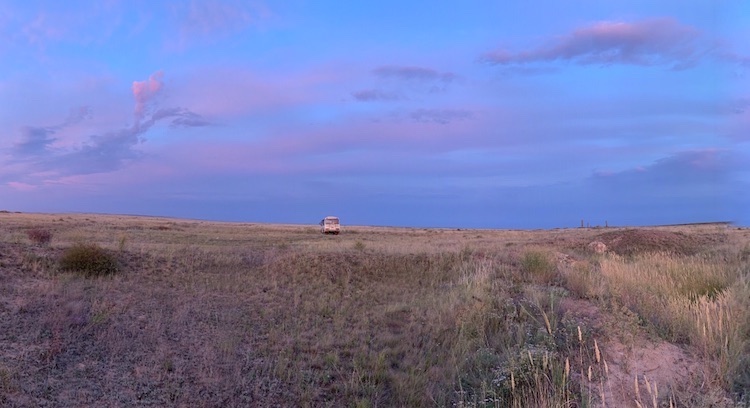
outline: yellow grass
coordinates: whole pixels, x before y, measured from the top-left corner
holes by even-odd
[[[609,255],[600,260],[601,279],[596,282],[599,287],[593,290],[602,298],[625,305],[636,313],[662,336],[671,341],[690,345],[704,356],[707,381],[719,383],[723,388],[746,394],[749,384],[747,376],[750,365],[747,355],[750,350],[750,302],[749,267],[734,247],[721,255],[699,255],[688,257],[681,257],[660,253],[646,254],[630,259]]]

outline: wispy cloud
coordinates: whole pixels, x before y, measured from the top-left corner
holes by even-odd
[[[466,120],[472,118],[473,114],[471,111],[460,109],[419,109],[410,113],[409,116],[412,120],[419,122],[445,124],[460,120]]]
[[[169,117],[174,117],[170,125],[172,127],[201,127],[213,125],[213,123],[209,121],[200,115],[186,109],[182,108],[174,108],[174,112],[171,112]]]
[[[358,91],[352,93],[352,97],[356,100],[361,102],[384,101],[392,101],[399,100],[404,98],[398,94],[393,92],[388,92],[376,89],[366,89]]]
[[[29,44],[36,46],[44,46],[48,41],[61,39],[65,30],[55,23],[54,19],[50,19],[46,13],[40,13],[35,18],[24,25],[22,31],[24,36]]]
[[[6,183],[8,186],[16,190],[21,191],[27,192],[29,191],[33,191],[38,188],[37,187],[37,186],[20,182],[14,182],[13,181]]]
[[[20,129],[20,134],[12,149],[13,157],[9,162],[16,170],[13,174],[5,173],[5,177],[19,183],[32,184],[39,181],[40,174],[46,179],[57,177],[108,172],[119,169],[144,155],[137,146],[145,142],[145,135],[158,122],[171,119],[170,126],[174,128],[206,126],[211,124],[207,119],[188,109],[179,107],[165,108],[158,108],[157,97],[164,86],[162,80],[163,74],[159,71],[144,81],[133,81],[132,91],[135,102],[135,123],[119,129],[106,131],[89,136],[86,141],[76,146],[60,147],[54,145],[58,140],[55,134],[92,116],[91,107],[84,106],[73,109],[64,121],[59,124],[50,126],[25,126]]]
[[[448,72],[441,72],[428,68],[412,66],[397,66],[389,65],[379,67],[373,70],[373,73],[377,76],[383,78],[392,78],[410,81],[433,81],[447,83],[453,82],[457,78],[456,74]]]
[[[101,44],[108,39],[120,27],[122,14],[121,4],[117,2],[100,2],[78,10],[74,10],[74,6],[57,2],[37,2],[27,4],[4,2],[0,11],[0,46],[7,44],[13,46],[17,46],[19,50],[27,51],[31,49],[45,51],[59,43],[80,44]]]
[[[379,67],[373,70],[373,74],[381,80],[396,81],[401,88],[407,88],[422,93],[437,93],[446,91],[449,85],[455,82],[459,79],[458,75],[451,72],[442,72],[429,68],[414,66],[406,66],[388,65]]]
[[[88,106],[79,106],[71,109],[68,116],[65,120],[63,124],[66,126],[77,124],[87,119],[91,118],[92,114],[92,109]]]
[[[525,64],[558,61],[567,61],[583,65],[605,65],[618,64],[644,66],[665,66],[675,69],[684,69],[696,64],[700,59],[712,51],[712,47],[702,40],[700,31],[693,27],[681,23],[671,18],[663,18],[636,22],[602,21],[576,29],[569,33],[550,40],[535,48],[516,52],[502,49],[487,53],[481,57],[482,61],[490,64],[501,65]]]
[[[594,172],[593,178],[601,183],[608,184],[627,185],[631,187],[651,185],[660,185],[668,189],[668,185],[683,186],[687,185],[696,188],[703,186],[709,186],[716,182],[727,182],[732,171],[736,170],[736,157],[730,152],[724,149],[707,148],[680,152],[668,157],[662,158],[648,165],[635,167],[621,171],[613,171],[601,170]]]
[[[52,135],[56,132],[56,127],[43,127],[25,126],[20,129],[19,139],[14,146],[14,153],[25,156],[29,155],[38,154],[47,150],[50,145],[57,140]]]
[[[195,41],[204,42],[240,33],[270,17],[272,13],[266,5],[260,1],[191,0],[177,3],[173,9],[173,15],[178,25],[180,47],[184,47]]]
[[[742,165],[737,154],[726,149],[705,148],[678,152],[641,166],[636,166],[620,171],[596,171],[588,181],[586,195],[591,202],[592,209],[596,208],[603,216],[624,215],[636,222],[652,223],[689,222],[723,220],[732,220],[743,216],[747,198],[742,187],[747,184],[737,179],[737,171]]]
[[[24,126],[19,129],[20,137],[14,145],[13,153],[17,155],[24,156],[37,155],[49,150],[50,146],[58,139],[52,136],[58,132],[70,126],[81,122],[86,119],[91,117],[91,108],[87,106],[81,106],[72,109],[66,119],[59,124],[50,126]]]
[[[430,68],[415,66],[385,65],[373,69],[372,73],[377,79],[375,86],[371,88],[352,92],[352,96],[356,101],[365,102],[409,100],[415,95],[421,95],[447,92],[448,87],[459,80],[459,76],[451,72],[443,72]]]

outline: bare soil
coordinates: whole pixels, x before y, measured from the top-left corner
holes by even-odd
[[[652,397],[656,396],[657,406],[668,403],[670,398],[675,406],[686,406],[735,407],[736,405],[726,394],[705,386],[707,375],[704,371],[705,363],[700,357],[693,354],[685,347],[664,341],[647,332],[644,328],[624,323],[621,316],[603,310],[592,302],[583,299],[567,298],[562,301],[562,308],[600,335],[598,339],[602,358],[607,364],[606,377],[594,382],[589,391],[595,398],[595,405],[612,408],[637,406],[636,401],[652,401]],[[648,387],[656,387],[650,395]]]
[[[725,240],[725,234],[713,233],[691,234],[679,231],[672,231],[655,228],[653,229],[625,229],[606,232],[595,236],[596,240],[603,242],[609,251],[626,256],[647,252],[662,252],[680,255],[691,255],[720,244]]]

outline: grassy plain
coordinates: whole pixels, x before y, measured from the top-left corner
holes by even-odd
[[[340,236],[325,236],[314,226],[223,223],[145,217],[74,214],[28,214],[1,212],[0,217],[0,406],[41,406],[302,406],[409,407],[428,406],[567,407],[748,406],[750,391],[750,230],[723,225],[539,230],[459,230],[344,226]],[[67,251],[77,246],[102,250],[116,260],[117,272],[96,277],[60,265]],[[594,240],[606,244],[609,250],[599,255],[588,244]]]

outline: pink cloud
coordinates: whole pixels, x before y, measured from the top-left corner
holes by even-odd
[[[694,64],[711,49],[700,42],[700,34],[697,29],[680,23],[670,18],[632,22],[602,21],[578,29],[552,40],[541,46],[533,49],[517,52],[506,50],[500,50],[488,53],[481,59],[485,62],[500,65],[548,62],[558,60],[569,61],[584,65],[595,64],[658,65],[666,65],[675,68],[685,68]]]
[[[163,87],[163,71],[157,71],[144,81],[134,81],[132,85],[132,91],[136,102],[135,111],[135,115],[139,120],[143,117],[148,106],[151,102],[159,93]]]
[[[20,182],[11,181],[6,183],[8,186],[16,190],[25,192],[32,191],[37,189],[36,185],[29,184],[21,182]]]

